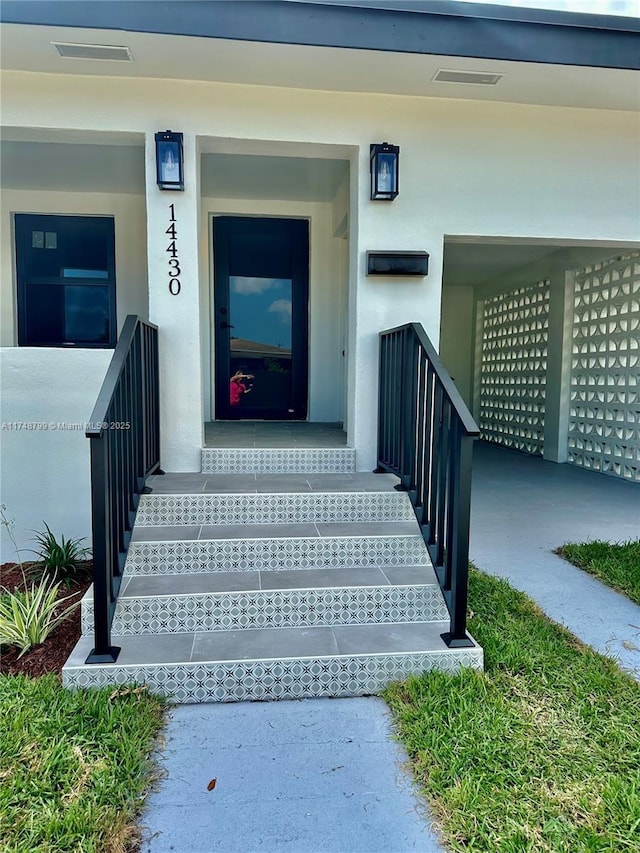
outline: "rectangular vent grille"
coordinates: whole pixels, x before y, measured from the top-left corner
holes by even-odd
[[[467,71],[460,71],[439,69],[433,79],[433,81],[438,82],[456,83],[486,85],[495,85],[501,80],[504,75],[499,73],[494,73]]]
[[[132,54],[127,46],[99,45],[71,43],[60,43],[52,42],[52,44],[57,50],[60,56],[64,58],[96,60],[119,61],[132,61]]]

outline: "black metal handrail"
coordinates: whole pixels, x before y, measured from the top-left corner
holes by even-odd
[[[408,491],[450,615],[450,631],[442,635],[450,648],[473,645],[466,632],[472,446],[479,429],[421,325],[411,323],[380,333],[379,431],[378,436],[378,471],[392,472],[401,479],[400,488]]]
[[[139,499],[147,476],[159,467],[160,440],[159,433],[159,384],[157,327],[130,314],[126,319],[96,402],[86,434],[90,441],[95,645],[86,663],[115,662],[120,649],[111,645],[111,624]]]

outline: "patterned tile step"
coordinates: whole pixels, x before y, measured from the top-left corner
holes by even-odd
[[[379,586],[339,586],[314,589],[253,590],[233,592],[189,593],[118,598],[112,628],[114,634],[159,634],[229,630],[245,628],[352,625],[365,623],[422,622],[442,621],[448,619],[448,612],[438,583],[396,586],[388,584]],[[85,596],[82,603],[82,633],[93,631],[93,598]]]
[[[277,537],[267,538],[205,539],[162,541],[132,541],[129,547],[125,570],[126,575],[187,574],[217,572],[302,570],[313,569],[346,569],[360,567],[386,568],[400,566],[431,565],[421,534],[404,534],[394,535]]]
[[[448,629],[448,622],[328,627],[252,629],[237,631],[113,637],[114,644],[122,648],[116,664],[84,664],[92,646],[90,637],[81,638],[63,669],[63,685],[70,687],[98,686],[141,683],[179,703],[284,699],[326,696],[354,696],[378,693],[391,681],[430,670],[454,673],[464,667],[483,668],[483,650],[476,645],[467,649],[448,649],[439,635]]]
[[[437,583],[435,572],[430,565],[418,565],[381,568],[363,567],[344,569],[318,569],[271,571],[220,572],[189,574],[161,575],[142,575],[124,576],[120,590],[120,598],[132,598],[142,596],[198,594],[224,592],[242,592],[262,590],[286,590],[319,589],[334,587],[358,587],[391,585],[402,586]]]
[[[131,541],[137,543],[146,542],[244,539],[281,538],[311,538],[344,536],[418,535],[419,527],[415,518],[413,520],[389,522],[319,522],[265,523],[259,524],[251,523],[190,525],[186,524],[178,525],[134,526]]]
[[[227,494],[324,492],[383,491],[392,491],[399,481],[393,474],[353,473],[303,473],[291,474],[255,473],[172,473],[161,475],[153,475],[147,478],[146,484],[154,494]]]
[[[407,493],[390,490],[382,492],[320,492],[257,494],[150,494],[141,496],[136,518],[136,527],[167,525],[252,524],[278,524],[316,522],[372,522],[411,521],[416,518]]]
[[[355,449],[343,447],[320,448],[298,448],[285,447],[268,449],[244,448],[202,448],[202,472],[217,473],[350,473],[356,471]]]

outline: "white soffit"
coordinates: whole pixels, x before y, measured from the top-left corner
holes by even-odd
[[[552,65],[376,51],[237,41],[103,30],[6,24],[1,27],[1,61],[4,69],[63,74],[103,75],[166,79],[170,78],[347,92],[360,92],[497,101],[573,107],[621,110],[640,110],[640,73],[628,70]],[[64,59],[50,46],[54,41],[126,46],[134,58],[132,62]],[[480,86],[475,83],[444,84],[433,80],[438,70],[451,68],[464,72],[505,75],[497,86]]]

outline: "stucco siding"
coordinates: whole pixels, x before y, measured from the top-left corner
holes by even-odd
[[[1,501],[6,507],[6,516],[15,522],[15,535],[20,547],[32,548],[33,530],[42,530],[45,521],[57,536],[63,534],[67,537],[88,537],[86,545],[91,543],[89,440],[85,437],[84,425],[89,419],[112,354],[111,350],[73,350],[49,348],[5,348],[0,351],[1,405]],[[2,531],[2,561],[16,559],[13,547],[3,526]],[[22,559],[33,559],[33,555],[25,552]]]

